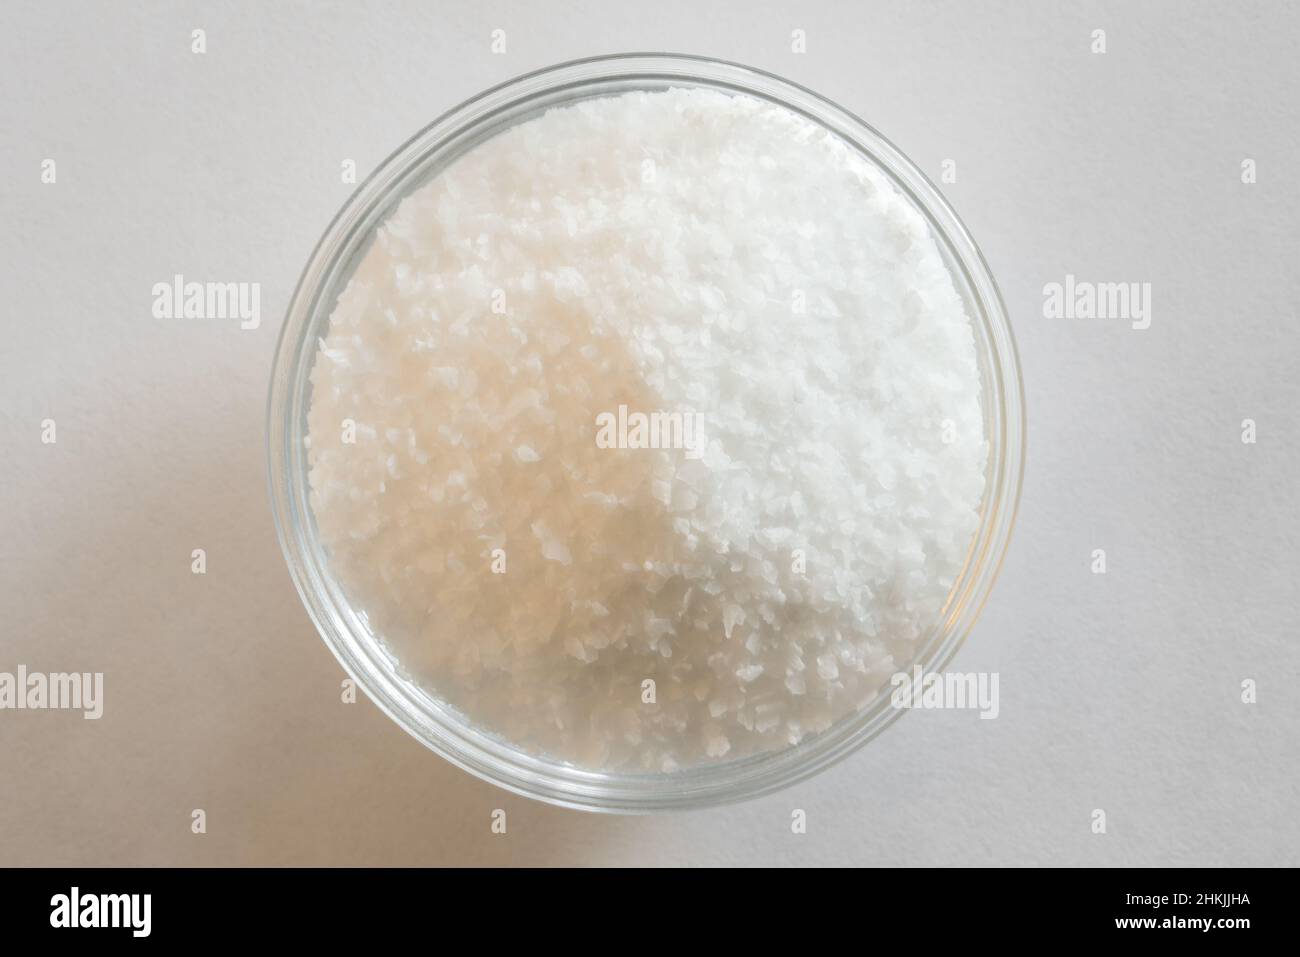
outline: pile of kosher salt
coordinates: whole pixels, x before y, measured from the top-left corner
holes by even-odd
[[[691,88],[597,98],[542,114],[479,145],[404,200],[382,226],[337,304],[314,364],[309,422],[310,500],[333,573],[407,676],[475,723],[524,749],[592,768],[665,770],[789,746],[876,699],[936,620],[977,530],[987,454],[971,325],[924,219],[877,170],[833,135],[785,109],[750,98]],[[674,442],[674,429],[598,442],[598,422],[623,430],[654,412],[701,423],[696,442]]]

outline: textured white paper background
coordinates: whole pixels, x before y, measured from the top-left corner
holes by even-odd
[[[1297,39],[1300,11],[1294,4],[1066,3],[661,2],[656,4],[476,2],[435,3],[5,3],[0,13],[0,186],[5,304],[0,366],[0,669],[105,671],[107,710],[98,723],[63,712],[0,711],[0,864],[1300,864],[1297,607],[1297,292]],[[958,182],[942,187],[976,236],[1002,286],[1022,351],[1032,437],[1019,526],[997,590],[955,667],[1001,672],[1002,716],[992,722],[964,713],[913,713],[841,766],[785,793],[735,808],[655,818],[605,818],[554,809],[506,794],[443,763],[366,702],[339,703],[340,671],[299,604],[276,543],[265,490],[263,422],[266,383],[279,321],[308,252],[351,189],[339,181],[345,158],[364,173],[429,120],[482,89],[526,71],[582,55],[648,49],[714,55],[775,71],[833,98],[883,131],[937,181],[945,158],[957,161]],[[151,317],[151,285],[179,271],[191,278],[262,283],[262,328]],[[1083,280],[1152,282],[1153,325],[1042,319],[1042,286],[1071,272]],[[1091,549],[1107,549],[1108,575],[1089,572]],[[208,574],[190,574],[190,551],[207,549]],[[508,810],[508,834],[490,834],[492,809]],[[206,809],[208,834],[190,834],[191,809]],[[1240,703],[1242,679],[1258,680],[1258,704]],[[807,810],[808,834],[791,834],[791,809]],[[58,444],[40,444],[43,418],[57,420]],[[207,30],[207,54],[191,54],[191,29]],[[1106,809],[1108,834],[1091,834],[1092,809]],[[57,160],[57,184],[40,183],[42,159]],[[507,54],[489,52],[491,30],[506,30]],[[1258,183],[1241,183],[1242,159],[1257,160]],[[1240,442],[1243,418],[1258,422],[1257,444]],[[807,54],[790,52],[791,30],[806,30]],[[1096,28],[1107,30],[1107,53],[1088,50]]]

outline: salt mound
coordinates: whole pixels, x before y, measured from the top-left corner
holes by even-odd
[[[600,98],[548,112],[484,142],[404,200],[382,227],[336,306],[313,370],[309,431],[311,503],[332,572],[413,681],[517,746],[591,767],[665,769],[791,745],[873,700],[936,620],[977,530],[987,453],[971,324],[924,219],[875,168],[827,131],[772,103],[705,90],[677,89]],[[698,415],[703,437],[694,449],[601,447],[596,423],[621,410]]]

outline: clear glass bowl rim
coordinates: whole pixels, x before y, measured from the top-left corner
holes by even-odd
[[[316,627],[348,675],[400,726],[442,757],[473,774],[516,793],[558,805],[592,811],[635,813],[712,806],[758,797],[802,781],[832,765],[876,737],[901,714],[882,693],[873,704],[789,749],[667,773],[603,772],[579,768],[523,752],[465,722],[398,674],[393,661],[367,630],[330,575],[315,533],[309,505],[304,439],[310,391],[307,375],[338,290],[367,246],[369,236],[397,201],[451,160],[504,127],[560,103],[634,89],[707,86],[771,100],[834,131],[881,168],[927,218],[971,317],[981,369],[989,463],[981,526],[940,619],[912,662],[932,672],[944,669],[965,640],[994,584],[1016,519],[1025,458],[1025,407],[1018,355],[1004,304],[983,256],[960,219],[928,178],[897,148],[866,123],[821,95],[763,70],[708,57],[658,53],[626,53],[572,60],[519,76],[475,96],[439,117],[391,154],[355,191],[326,229],[303,270],[280,332],[270,382],[267,412],[268,479],[277,534],[295,585]]]

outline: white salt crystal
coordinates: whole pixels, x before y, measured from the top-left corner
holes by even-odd
[[[537,521],[531,524],[531,530],[542,546],[542,554],[544,558],[566,565],[571,564],[572,556],[568,546],[546,527],[545,522]]]
[[[710,91],[681,89],[610,96],[551,111],[482,143],[399,203],[339,299],[313,368],[308,444],[312,509],[335,576],[407,673],[477,723],[528,750],[591,766],[666,770],[784,747],[873,701],[938,616],[978,526],[987,451],[971,325],[924,218],[867,160],[808,120],[767,102]],[[700,413],[704,428],[697,458],[682,448],[600,448],[595,423],[620,409]],[[342,421],[357,422],[355,443],[342,440]],[[654,704],[642,701],[645,679],[657,687]]]
[[[739,605],[733,604],[728,604],[723,611],[723,618],[725,637],[730,639],[736,625],[745,621],[745,612]]]
[[[736,675],[744,684],[749,684],[761,677],[765,670],[763,664],[751,664],[743,665],[737,669]]]

